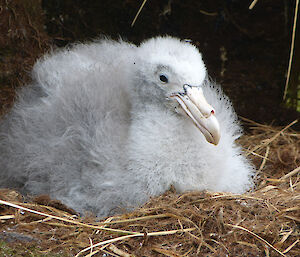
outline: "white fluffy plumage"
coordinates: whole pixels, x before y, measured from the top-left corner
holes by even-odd
[[[0,186],[19,188],[22,192],[35,195],[48,194],[82,213],[87,210],[95,212],[99,216],[106,216],[118,212],[120,208],[129,208],[137,206],[148,200],[150,196],[155,196],[164,192],[172,185],[180,192],[191,190],[229,191],[235,193],[241,193],[251,188],[254,169],[242,154],[241,148],[234,141],[241,136],[241,129],[231,103],[218,86],[208,80],[204,63],[196,47],[191,44],[172,37],[157,37],[145,41],[138,47],[127,42],[103,39],[87,44],[80,44],[46,55],[35,64],[33,71],[33,83],[20,91],[15,105],[9,114],[5,116],[0,125]],[[184,84],[201,87],[207,102],[214,107],[215,115],[220,125],[221,136],[218,146],[210,144],[188,116],[183,114],[178,103],[168,97],[173,92],[181,92]],[[160,81],[162,73],[168,79],[167,83]]]

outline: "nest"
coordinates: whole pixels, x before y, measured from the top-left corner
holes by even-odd
[[[9,243],[5,243],[6,249],[14,249],[14,255],[31,256],[52,256],[57,253],[61,256],[242,256],[300,256],[300,203],[300,133],[293,132],[290,128],[296,121],[283,128],[279,128],[255,123],[245,119],[250,131],[247,135],[240,139],[240,143],[244,146],[246,155],[252,158],[257,168],[256,187],[254,191],[240,195],[225,193],[199,192],[189,192],[179,195],[171,189],[163,195],[152,199],[142,207],[132,212],[98,221],[92,216],[79,217],[70,209],[60,203],[43,196],[25,202],[20,194],[11,190],[0,190],[0,220],[1,224],[0,237]]]

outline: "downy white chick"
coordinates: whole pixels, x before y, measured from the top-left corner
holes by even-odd
[[[129,43],[104,39],[88,44],[81,44],[46,55],[35,64],[33,71],[33,83],[19,91],[17,102],[11,111],[0,123],[0,186],[19,188],[22,192],[34,195],[47,194],[82,213],[87,210],[95,212],[99,217],[115,213],[121,208],[135,207],[147,201],[149,197],[161,194],[172,185],[180,192],[191,190],[229,191],[235,193],[243,193],[252,186],[253,167],[243,155],[241,149],[234,141],[241,136],[241,128],[229,99],[224,95],[220,87],[208,80],[206,69],[200,53],[195,46],[187,42],[169,36],[152,38],[145,41],[138,47]]]

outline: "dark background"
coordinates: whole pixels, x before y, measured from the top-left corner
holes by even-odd
[[[282,101],[288,63],[295,4],[295,0],[259,0],[253,9],[249,11],[249,6],[252,1],[246,0],[215,0],[211,1],[189,0],[148,0],[132,28],[131,23],[143,0],[90,0],[86,1],[72,0],[37,0],[7,1],[1,0],[0,21],[1,26],[0,35],[0,103],[1,113],[5,113],[13,102],[16,88],[30,81],[29,74],[32,66],[36,59],[51,48],[58,46],[64,46],[73,42],[91,40],[103,34],[116,39],[121,38],[137,43],[147,38],[157,35],[168,34],[177,37],[191,39],[196,44],[202,53],[210,76],[223,86],[224,91],[230,96],[239,115],[263,123],[279,125],[286,125],[300,116],[296,111],[286,108]],[[227,58],[220,58],[225,54]]]

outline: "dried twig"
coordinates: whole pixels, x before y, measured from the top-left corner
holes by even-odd
[[[285,254],[280,251],[267,241],[259,236],[253,232],[241,226],[229,224],[225,224],[225,225],[245,231],[258,239],[268,246],[274,250],[282,256],[286,256]]]
[[[115,229],[107,228],[100,226],[96,226],[83,223],[73,220],[71,220],[57,216],[37,211],[12,203],[2,200],[0,200],[0,204],[6,205],[11,207],[16,208],[21,210],[30,212],[35,214],[52,218],[58,220],[74,224],[84,227],[108,231],[121,234],[128,234],[130,235],[135,234],[139,234],[135,232],[121,230]]]
[[[258,1],[259,0],[253,0],[249,7],[250,10],[252,10]]]
[[[287,75],[284,92],[283,100],[287,99],[286,98],[287,92],[290,76],[291,69],[293,57],[294,49],[295,40],[296,28],[298,12],[299,0],[296,0],[295,6],[295,10],[293,26],[292,36],[291,45],[290,53],[289,64],[288,68]]]
[[[143,233],[138,233],[136,234],[128,235],[119,237],[104,241],[98,243],[93,245],[93,248],[103,245],[119,241],[122,241],[130,238],[137,237],[144,237],[145,234]],[[189,228],[187,229],[179,230],[163,231],[147,233],[148,238],[149,237],[152,236],[156,236],[171,235],[177,233],[187,232],[195,230],[195,228]],[[78,257],[80,254],[90,250],[91,248],[92,247],[87,247],[79,252],[75,257]]]
[[[148,0],[143,0],[143,2],[140,7],[131,24],[131,27],[133,27],[138,17],[144,6],[147,1]]]

